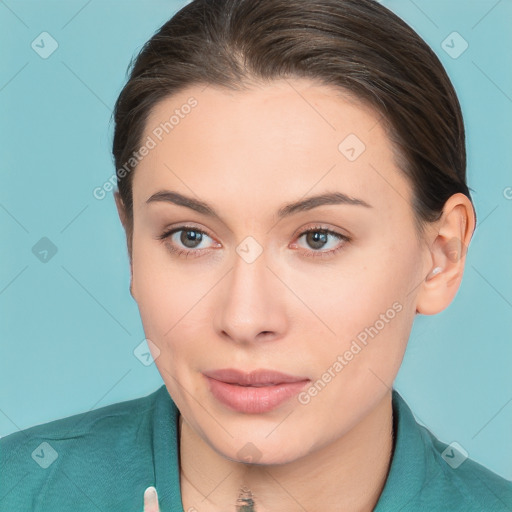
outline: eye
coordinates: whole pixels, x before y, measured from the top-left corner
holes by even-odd
[[[201,249],[197,249],[199,245],[203,242],[205,238],[211,238],[206,232],[193,226],[179,226],[165,232],[156,238],[162,241],[165,241],[170,252],[175,253],[179,256],[183,256],[187,257],[191,254],[193,257],[200,256],[205,251],[209,250],[205,248]]]
[[[196,257],[201,256],[204,252],[208,252],[210,248],[200,248],[201,243],[207,238],[213,239],[206,232],[193,226],[187,225],[183,225],[171,229],[156,237],[159,240],[164,241],[169,251],[180,256],[188,257],[189,256]],[[340,233],[327,229],[319,225],[311,228],[300,233],[297,240],[305,237],[307,243],[313,250],[300,251],[304,257],[313,257],[328,258],[333,256],[344,248],[345,244],[351,241],[349,237]],[[320,251],[326,244],[328,245],[329,237],[333,238],[338,241],[334,248],[326,251]],[[299,244],[293,243],[292,248],[296,248]],[[217,248],[222,245],[217,243]]]
[[[302,232],[298,237],[298,241],[305,236],[306,243],[315,250],[302,252],[305,257],[313,257],[328,258],[333,256],[344,248],[346,244],[352,240],[349,237],[340,233],[327,229],[322,226],[312,226],[314,227]],[[339,240],[337,244],[335,243],[333,249],[325,251],[318,251],[326,245],[328,245],[329,237]],[[292,245],[297,246],[297,243]]]

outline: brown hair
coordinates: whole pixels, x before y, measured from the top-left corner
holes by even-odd
[[[127,82],[117,99],[113,113],[115,124],[113,147],[119,194],[125,207],[128,248],[130,255],[133,224],[132,182],[133,172],[118,172],[139,148],[150,111],[161,100],[190,86],[204,83],[239,90],[252,81],[268,82],[281,78],[308,78],[351,94],[380,114],[395,151],[397,165],[411,182],[414,196],[413,206],[419,231],[429,222],[438,220],[447,199],[459,191],[472,200],[466,182],[465,133],[461,109],[451,81],[436,55],[417,33],[395,14],[374,0],[193,0],[167,21],[143,47],[135,59]]]

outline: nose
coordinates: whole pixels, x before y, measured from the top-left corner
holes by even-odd
[[[233,267],[225,278],[220,290],[215,307],[214,322],[214,327],[219,336],[236,343],[243,344],[252,344],[264,341],[275,341],[283,337],[286,330],[286,302],[288,290],[270,266],[265,249],[257,258],[252,261],[244,256],[243,252],[235,254]]]

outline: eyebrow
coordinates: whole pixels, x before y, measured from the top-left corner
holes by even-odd
[[[310,210],[323,205],[354,205],[372,208],[370,204],[361,199],[351,197],[341,192],[325,193],[287,204],[278,210],[278,218],[282,219],[297,213]],[[220,216],[211,206],[204,202],[181,194],[173,191],[166,190],[162,190],[153,194],[145,203],[148,204],[155,202],[166,202],[189,208],[201,214],[222,220]]]

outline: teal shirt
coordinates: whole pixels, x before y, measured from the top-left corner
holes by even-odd
[[[163,384],[159,389],[145,397],[119,403],[29,428],[0,438],[0,511],[4,512],[99,512],[143,512],[143,491],[152,484],[158,491],[161,512],[183,512],[179,481],[179,442],[177,431],[179,412]],[[428,430],[417,423],[410,409],[397,391],[393,390],[392,398],[395,446],[389,474],[374,512],[422,511],[499,512],[512,511],[512,483],[470,459],[462,460],[460,454],[441,442]]]

